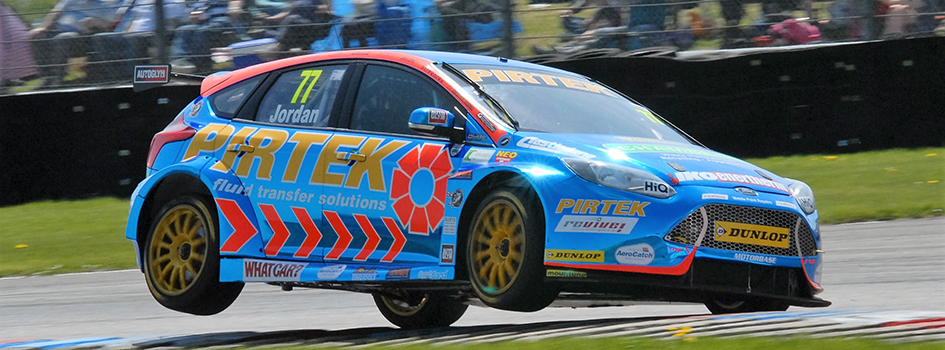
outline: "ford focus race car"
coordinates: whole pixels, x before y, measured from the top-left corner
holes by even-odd
[[[735,158],[708,149],[647,108],[585,76],[543,66],[499,58],[437,52],[360,50],[294,57],[212,75],[202,80],[201,93],[152,139],[146,176],[134,192],[126,234],[133,244],[153,297],[166,308],[199,315],[220,313],[235,300],[246,282],[264,282],[290,290],[295,287],[328,288],[371,293],[382,314],[392,323],[405,328],[445,326],[457,321],[470,303],[517,311],[536,311],[552,304],[611,305],[635,301],[702,302],[714,313],[779,310],[794,306],[819,307],[831,304],[818,298],[822,255],[817,211],[811,189],[801,181],[784,178]]]

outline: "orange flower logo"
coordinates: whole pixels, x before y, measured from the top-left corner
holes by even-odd
[[[444,217],[445,207],[444,199],[446,194],[448,175],[453,169],[446,147],[435,144],[424,144],[415,147],[402,157],[397,163],[399,167],[393,171],[390,199],[394,201],[392,206],[402,226],[408,229],[408,233],[426,235],[440,225]]]

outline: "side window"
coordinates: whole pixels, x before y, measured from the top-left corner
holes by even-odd
[[[262,99],[255,117],[256,121],[296,126],[326,126],[347,65],[337,65],[306,68],[282,73]]]
[[[263,79],[265,75],[260,75],[235,84],[214,94],[209,98],[211,107],[216,114],[221,117],[228,118],[234,117],[237,111]]]
[[[356,130],[397,133],[411,135],[419,134],[409,129],[408,123],[411,112],[417,108],[424,107],[435,107],[449,110],[460,119],[465,112],[458,114],[457,109],[464,110],[454,98],[442,88],[421,77],[399,69],[383,66],[368,65],[365,70],[358,92],[354,106],[351,123],[351,129]]]

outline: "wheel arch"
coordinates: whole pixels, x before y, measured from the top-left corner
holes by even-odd
[[[469,279],[465,267],[465,253],[468,228],[478,207],[491,191],[500,187],[522,188],[536,197],[536,203],[541,210],[536,211],[541,215],[540,220],[547,226],[546,218],[539,191],[527,175],[520,172],[513,168],[508,168],[495,171],[487,175],[472,188],[463,206],[457,227],[462,228],[457,231],[457,262],[455,272],[456,279]]]

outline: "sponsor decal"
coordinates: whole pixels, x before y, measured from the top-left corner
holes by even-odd
[[[561,76],[557,75],[533,72],[527,72],[511,70],[464,69],[463,73],[467,75],[472,81],[477,82],[487,81],[491,83],[531,84],[585,91],[617,97],[613,92],[609,91],[600,85],[582,78]]]
[[[252,185],[249,191],[245,192],[245,188],[241,185],[237,183],[232,183],[225,179],[218,179],[214,181],[213,191],[218,192],[223,192],[237,194],[252,193]]]
[[[450,176],[450,179],[467,180],[471,180],[472,178],[472,170],[464,170],[466,171],[461,171],[457,172]]]
[[[779,201],[775,201],[775,203],[777,206],[784,207],[792,209],[797,209],[797,206],[794,204],[789,202]]]
[[[586,278],[587,274],[586,272],[570,270],[566,270],[548,269],[546,272],[546,277],[571,278]]]
[[[676,184],[683,182],[696,181],[716,181],[730,183],[734,183],[749,184],[761,186],[779,190],[790,193],[787,187],[781,183],[755,176],[739,174],[719,172],[677,172],[672,176],[672,182]]]
[[[133,83],[165,83],[169,82],[170,73],[170,67],[166,65],[153,65],[149,66],[135,66],[134,79]]]
[[[582,262],[589,262],[604,263],[604,251],[591,251],[569,250],[558,250],[548,249],[546,252],[546,260]]]
[[[615,258],[619,264],[630,265],[647,265],[652,262],[655,256],[655,251],[651,245],[644,243],[637,244],[619,247],[615,252]]]
[[[546,151],[559,154],[589,159],[596,157],[593,155],[565,145],[555,142],[547,141],[534,137],[529,136],[522,139],[517,142],[517,146],[524,148]]]
[[[493,157],[496,151],[490,151],[475,149],[469,149],[463,158],[463,162],[479,164],[485,164],[489,162]]]
[[[444,216],[445,209],[446,185],[449,174],[453,169],[447,150],[443,146],[435,144],[425,144],[417,146],[406,154],[397,162],[398,166],[393,172],[390,197],[393,202],[392,206],[402,226],[408,227],[408,233],[427,235],[441,224]],[[414,190],[415,177],[429,188]]]
[[[367,269],[363,267],[359,267],[358,269],[353,272],[351,277],[352,281],[373,281],[377,280],[377,273],[375,269]]]
[[[446,235],[456,235],[457,219],[456,217],[445,217],[444,219],[444,223],[443,234]]]
[[[450,207],[456,208],[460,207],[464,197],[462,189],[457,189],[452,192],[447,192],[447,196],[446,200],[448,201]]]
[[[331,75],[330,78],[331,81],[338,81],[342,80],[345,72],[345,70],[334,70]]]
[[[737,223],[720,221],[716,221],[715,224],[716,241],[750,244],[782,248],[788,248],[790,240],[789,237],[789,229],[785,228],[759,225]]]
[[[757,196],[758,194],[757,192],[750,188],[744,187],[737,187],[736,186],[735,191],[741,194],[749,196]]]
[[[740,253],[735,253],[734,256],[735,259],[740,260],[752,262],[758,262],[772,264],[777,264],[777,257]]]
[[[626,153],[669,153],[695,155],[704,156],[724,158],[732,158],[706,149],[685,147],[683,146],[658,145],[642,144],[604,144],[603,147],[610,149],[614,149]]]
[[[444,269],[434,269],[430,270],[421,270],[417,272],[417,279],[436,279],[440,280],[449,278],[449,273]]]
[[[243,280],[248,282],[253,281],[299,281],[302,270],[308,265],[305,263],[281,262],[276,262],[248,259],[243,260]]]
[[[729,196],[725,194],[705,193],[703,194],[702,195],[702,199],[705,200],[713,199],[724,200],[728,200]]]
[[[436,109],[430,109],[428,113],[428,123],[431,124],[444,126],[448,126],[448,112],[444,110]]]
[[[298,108],[290,107],[286,107],[284,108],[282,104],[276,106],[276,111],[268,117],[270,123],[312,124],[320,117],[320,109],[308,109],[304,104],[299,106]]]
[[[570,212],[573,214],[594,214],[607,215],[609,214],[621,216],[636,216],[645,217],[646,215],[644,208],[650,204],[650,202],[646,202],[618,200],[603,200],[581,199],[569,199],[565,198],[560,200],[555,213],[562,213],[566,208],[571,208]]]
[[[330,280],[337,279],[345,269],[347,265],[331,265],[320,268],[317,274],[318,279],[325,280]]]
[[[483,142],[488,140],[488,136],[483,134],[473,133],[467,134],[467,138],[472,141],[476,141]]]
[[[410,268],[404,268],[402,269],[395,269],[389,270],[386,276],[386,280],[402,280],[409,279],[410,275]]]
[[[498,151],[495,156],[494,161],[500,163],[508,163],[510,162],[518,156],[517,152],[509,151]]]
[[[450,244],[445,244],[441,246],[441,264],[454,264],[454,245]]]
[[[495,132],[496,128],[494,124],[487,118],[481,113],[480,112],[477,116],[478,118],[486,128],[490,132]]]
[[[669,186],[662,182],[644,181],[644,192],[654,194],[669,194],[671,190]]]
[[[749,197],[742,197],[734,196],[731,198],[733,201],[737,201],[754,203],[770,205],[775,204],[771,201],[757,198]]]
[[[598,233],[621,234],[629,234],[638,220],[638,218],[617,217],[609,216],[566,215],[564,215],[555,229],[555,232],[577,232]]]

